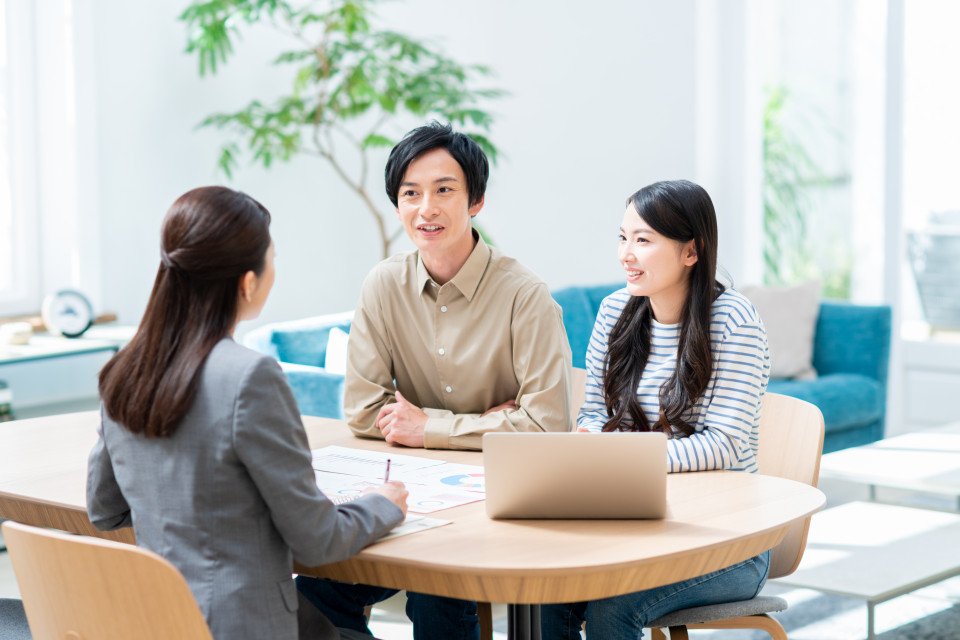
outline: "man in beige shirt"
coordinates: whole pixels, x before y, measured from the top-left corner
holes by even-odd
[[[570,429],[570,351],[559,307],[538,275],[484,242],[471,227],[471,220],[483,207],[487,168],[485,155],[471,139],[435,124],[412,131],[392,152],[386,168],[387,190],[407,233],[419,250],[390,258],[374,268],[365,281],[350,332],[345,387],[345,414],[352,430],[360,436],[385,438],[388,442],[414,447],[453,449],[480,449],[482,433],[493,431],[565,431]]]
[[[482,208],[489,169],[486,156],[474,140],[436,122],[410,131],[392,150],[385,170],[386,190],[416,251],[392,257],[376,266],[365,280],[349,336],[344,408],[350,428],[359,436],[385,438],[387,442],[410,447],[480,449],[482,434],[491,431],[566,431],[571,429],[570,390],[571,355],[559,308],[545,284],[536,274],[489,245],[472,229],[471,220]],[[479,636],[475,603],[410,592],[406,612],[414,623],[414,639],[473,640]],[[394,590],[298,578],[299,590],[337,626],[368,632],[361,608],[391,596]]]

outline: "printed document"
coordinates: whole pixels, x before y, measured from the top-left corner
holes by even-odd
[[[408,511],[414,513],[430,513],[484,499],[484,475],[482,466],[451,463],[421,457],[369,451],[339,446],[330,446],[313,450],[313,465],[318,486],[326,494],[331,497],[358,495],[366,488],[381,485],[384,480],[387,459],[390,459],[390,479],[403,482],[409,491]]]

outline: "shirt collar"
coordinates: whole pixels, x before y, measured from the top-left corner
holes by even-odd
[[[472,299],[479,285],[490,259],[491,249],[474,229],[473,233],[477,243],[467,260],[458,272],[450,281],[468,300]],[[417,276],[418,290],[422,293],[427,284],[432,280],[418,252],[417,269]]]

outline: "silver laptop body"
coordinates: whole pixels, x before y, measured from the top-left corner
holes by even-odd
[[[509,433],[494,432],[484,434],[483,439],[487,515],[492,518],[513,519],[618,519],[663,518],[666,513],[667,437],[660,432],[560,433]]]

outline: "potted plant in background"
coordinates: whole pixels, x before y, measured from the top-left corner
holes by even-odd
[[[355,192],[374,219],[385,259],[393,242],[403,234],[402,227],[388,228],[388,216],[376,206],[367,189],[368,153],[375,148],[390,148],[397,142],[384,133],[387,123],[404,116],[413,116],[420,122],[433,118],[451,123],[476,140],[493,162],[498,157],[497,149],[487,136],[494,118],[480,106],[483,101],[504,95],[499,89],[473,87],[478,78],[490,75],[489,69],[480,65],[462,65],[426,45],[401,34],[376,27],[373,7],[378,0],[318,0],[296,3],[279,0],[209,0],[192,2],[179,17],[189,28],[187,51],[198,55],[200,75],[213,74],[229,59],[242,29],[268,25],[289,37],[291,47],[272,62],[277,65],[292,65],[296,70],[289,92],[266,100],[254,100],[239,111],[209,115],[200,125],[229,131],[231,138],[221,149],[218,165],[229,177],[244,153],[252,154],[252,161],[268,168],[277,160],[287,161],[299,154],[314,155],[330,163],[336,174]]]
[[[852,261],[847,249],[826,235],[826,229],[818,228],[813,236],[821,251],[816,253],[811,246],[809,228],[822,204],[813,197],[814,191],[845,186],[850,181],[848,176],[828,177],[815,160],[798,132],[796,117],[788,114],[791,97],[783,85],[775,85],[767,89],[763,115],[763,177],[764,237],[763,251],[765,284],[776,286],[795,284],[807,280],[822,280],[822,293],[828,297],[850,299]],[[826,124],[819,121],[818,128],[824,129]],[[823,247],[831,247],[832,251],[824,253]]]

